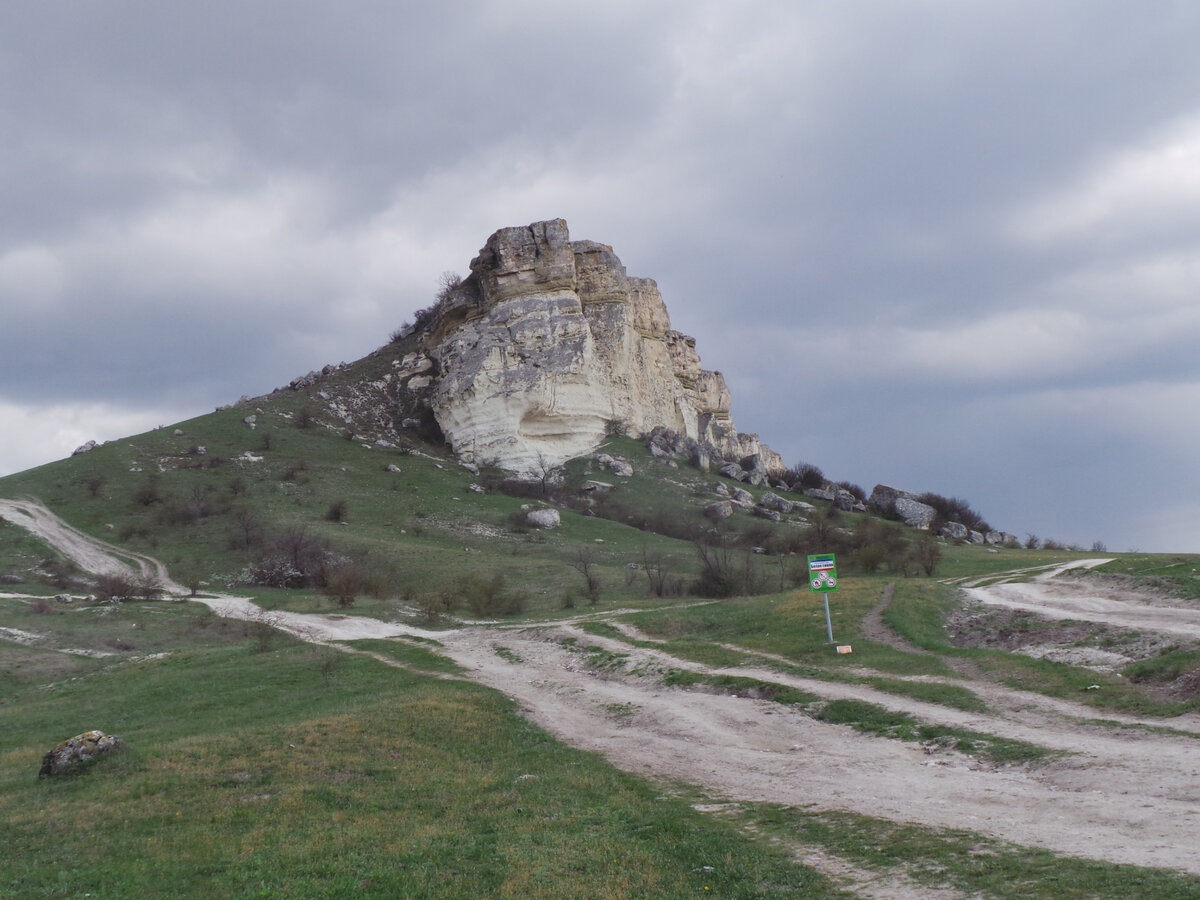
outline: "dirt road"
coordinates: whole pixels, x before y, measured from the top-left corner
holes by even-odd
[[[1057,577],[1070,568],[1091,568],[1110,561],[1104,558],[1078,561],[1035,575],[1031,581],[1015,581],[993,584],[985,587],[965,586],[964,591],[971,598],[983,604],[1033,612],[1052,618],[1081,620],[1125,628],[1169,634],[1190,640],[1200,640],[1200,607],[1182,604],[1172,605],[1169,600],[1149,594],[1141,594],[1091,580],[1066,579]]]
[[[747,651],[743,667],[714,670],[676,659],[661,651],[587,635],[572,624],[467,627],[433,633],[361,617],[265,613],[243,597],[200,598],[221,615],[265,620],[311,641],[418,634],[435,637],[472,678],[514,697],[531,718],[569,744],[603,754],[617,766],[636,773],[698,785],[718,799],[773,802],[852,812],[929,826],[967,829],[1005,840],[1087,858],[1200,873],[1193,837],[1200,825],[1200,718],[1192,716],[1167,722],[1106,715],[1102,722],[1090,708],[988,684],[968,683],[989,704],[987,713],[969,713],[851,685],[792,677],[768,668],[770,660]],[[1029,768],[996,768],[952,751],[929,754],[918,745],[862,735],[845,727],[825,724],[776,703],[664,687],[657,674],[670,666],[745,675],[796,686],[825,698],[852,697],[941,722],[1068,752],[1064,758]],[[1153,616],[1162,627],[1181,627],[1195,622],[1171,607],[1108,596],[1115,609],[1073,594],[1065,580],[1049,576],[1030,583],[969,588],[980,602],[1021,603],[1059,615],[1067,608],[1102,617]],[[89,568],[111,565],[114,550],[55,522],[49,512],[3,500],[0,514],[37,532]],[[581,645],[594,645],[628,655],[620,672],[591,665]],[[929,892],[892,885],[861,888],[862,896],[930,896]],[[151,565],[147,559],[118,550],[124,559]],[[1180,733],[1161,733],[1164,724]]]

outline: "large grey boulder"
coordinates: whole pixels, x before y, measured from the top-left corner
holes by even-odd
[[[894,501],[894,511],[907,526],[922,530],[928,530],[936,515],[936,510],[932,507],[916,500],[900,497]]]
[[[752,494],[746,489],[735,486],[730,488],[730,494],[731,502],[741,507],[748,508],[754,505],[754,499]]]
[[[793,501],[785,499],[770,491],[767,491],[762,494],[758,504],[767,509],[774,510],[784,514],[790,514],[794,509],[794,505]]]
[[[730,517],[733,513],[733,505],[727,500],[712,503],[706,506],[703,511],[705,517],[715,521],[720,521]]]
[[[735,463],[726,463],[719,467],[717,471],[721,475],[737,481],[744,481],[747,477],[747,472],[739,465]]]
[[[869,509],[884,516],[899,518],[910,527],[927,530],[936,516],[936,510],[927,504],[920,502],[917,494],[878,483],[873,490],[866,504]]]
[[[38,777],[45,777],[62,775],[90,760],[125,746],[118,737],[106,734],[99,730],[92,730],[81,734],[60,743],[44,756]]]
[[[557,509],[551,508],[529,510],[526,514],[526,521],[531,525],[538,528],[547,529],[551,529],[559,526],[561,522],[561,518]]]
[[[969,532],[965,525],[957,522],[949,522],[944,525],[941,530],[941,535],[949,539],[959,541],[966,541],[969,537]]]

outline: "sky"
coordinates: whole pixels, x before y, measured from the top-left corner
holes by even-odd
[[[0,476],[62,458],[87,440],[117,439],[271,390],[321,365],[362,358],[434,297],[443,271],[467,272],[469,262],[496,228],[565,217],[573,237],[611,244],[631,275],[656,278],[676,329],[695,336],[705,366],[726,375],[738,428],[757,433],[791,464],[807,462],[870,491],[876,483],[964,499],[996,529],[1114,551],[1200,552],[1200,59],[1200,3],[1109,0],[855,0],[609,0],[605,1],[210,0],[202,4],[83,0],[76,3],[0,3]]]

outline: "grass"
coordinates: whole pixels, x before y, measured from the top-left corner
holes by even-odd
[[[851,813],[823,812],[763,804],[747,807],[741,817],[748,825],[797,846],[818,846],[862,867],[878,872],[899,872],[912,881],[932,889],[950,887],[972,897],[985,897],[989,900],[1122,900],[1133,896],[1141,900],[1183,900],[1200,896],[1200,878],[1167,870],[1103,863],[1066,857],[1043,850],[998,841],[970,831],[926,828],[919,825],[898,823]]]
[[[753,699],[765,699],[785,705],[800,707],[805,714],[829,724],[845,725],[859,732],[885,738],[921,743],[949,740],[949,746],[965,754],[979,757],[994,765],[1003,766],[1044,761],[1062,754],[1027,742],[1002,738],[965,729],[923,722],[907,713],[891,710],[877,704],[852,699],[823,700],[816,695],[794,687],[753,678],[721,674],[706,674],[684,669],[672,669],[662,678],[665,685],[689,688],[699,686]]]
[[[346,641],[345,644],[353,648],[381,655],[402,665],[424,673],[436,673],[452,675],[461,675],[464,670],[457,663],[429,647],[405,638],[393,639],[365,639]]]
[[[1187,666],[1200,660],[1200,655],[1185,652],[1133,664],[1119,677],[1079,667],[997,650],[954,647],[947,642],[942,624],[958,602],[955,588],[943,585],[913,582],[899,582],[892,603],[883,614],[885,624],[916,645],[940,655],[968,661],[981,671],[1011,687],[1073,700],[1103,710],[1137,715],[1169,717],[1200,708],[1200,698],[1184,701],[1163,701],[1148,693],[1139,683],[1160,680],[1170,674],[1177,675]]]
[[[785,851],[702,814],[592,756],[569,750],[520,717],[510,701],[461,679],[457,665],[418,640],[347,642],[399,664],[299,644],[263,624],[222,621],[193,604],[164,602],[101,607],[0,598],[0,625],[37,636],[29,645],[0,641],[0,840],[0,896],[198,896],[204,894],[317,896],[836,896],[828,882],[790,861]],[[439,447],[410,440],[400,449],[363,445],[325,427],[298,428],[297,414],[313,398],[283,390],[255,401],[258,407],[223,410],[120,441],[71,459],[0,479],[0,496],[37,496],[73,526],[165,561],[178,581],[209,591],[225,590],[253,558],[251,532],[303,529],[371,576],[347,610],[316,589],[245,588],[265,608],[397,619],[423,607],[470,615],[470,585],[500,577],[525,603],[514,621],[559,619],[566,596],[582,607],[585,581],[571,559],[586,547],[601,585],[597,609],[641,609],[625,618],[657,641],[633,641],[607,622],[584,623],[584,631],[717,668],[752,665],[803,677],[870,685],[881,691],[971,712],[986,710],[978,695],[953,680],[960,661],[1009,684],[1120,711],[1168,715],[1198,706],[1158,701],[1145,690],[1193,669],[1200,658],[1184,647],[1137,665],[1118,678],[1008,653],[950,647],[941,628],[956,591],[931,579],[862,574],[843,562],[841,589],[829,598],[835,639],[855,647],[848,657],[832,653],[820,596],[786,587],[803,557],[743,557],[777,593],[694,604],[676,593],[700,573],[695,547],[652,529],[696,523],[718,477],[656,461],[633,439],[613,438],[604,449],[634,463],[632,479],[612,478],[584,458],[567,465],[568,485],[590,477],[614,483],[605,517],[563,508],[561,528],[546,533],[513,527],[525,499],[468,490],[476,479]],[[908,853],[925,882],[1016,897],[1021,853],[1036,862],[1031,896],[1076,896],[1053,889],[1091,884],[1095,896],[1186,896],[1195,882],[984,843],[986,853],[970,854],[967,835],[795,811],[775,814],[849,858],[873,865],[870,846],[888,848],[878,864],[896,865]],[[949,743],[998,765],[1046,759],[1044,748],[924,723],[876,704],[832,701],[768,680],[679,670],[664,673],[667,680],[794,704],[820,719],[895,739]],[[21,574],[24,593],[57,594],[72,574],[48,547],[0,520],[0,574]],[[131,748],[70,778],[34,780],[40,754],[59,740],[95,726],[119,734]],[[985,578],[1089,555],[946,545],[937,578]],[[1200,598],[1200,557],[1122,556],[1105,570],[1183,596]],[[884,622],[927,653],[910,652],[865,638],[860,624],[893,578],[897,587]],[[332,374],[326,386],[382,379],[400,346]],[[628,654],[578,642],[573,648],[598,671],[627,668]],[[660,560],[672,588],[664,598],[650,595],[645,563]],[[763,522],[740,510],[727,523],[731,535],[762,534]],[[627,703],[606,709],[616,726],[637,715]],[[494,652],[516,666],[524,660],[499,643]],[[846,513],[837,524],[851,530],[863,517]],[[241,419],[257,409],[254,431]]]
[[[761,840],[755,840],[587,754],[568,749],[520,716],[508,699],[476,685],[399,671],[362,655],[343,656],[332,672],[323,671],[328,652],[280,638],[269,652],[256,652],[248,637],[196,635],[195,647],[158,660],[112,664],[48,685],[6,685],[0,763],[0,892],[12,896],[232,896],[683,897],[706,892],[722,896],[838,896],[826,881]],[[67,777],[38,781],[40,753],[62,738],[93,726],[120,735],[130,749]],[[1,645],[2,658],[31,651]]]

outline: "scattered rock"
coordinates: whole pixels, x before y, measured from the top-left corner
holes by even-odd
[[[729,490],[731,501],[734,504],[746,508],[754,507],[754,500],[753,496],[748,490],[733,485]]]
[[[793,501],[785,499],[770,491],[767,491],[762,494],[758,504],[767,509],[777,511],[783,514],[788,514],[792,512],[794,508]]]
[[[598,454],[595,458],[596,463],[602,468],[606,469],[618,477],[631,477],[634,473],[633,467],[628,461],[613,457],[607,454]]]
[[[969,536],[969,532],[965,525],[957,522],[947,522],[940,531],[941,536],[951,540],[962,541],[966,541]]]

